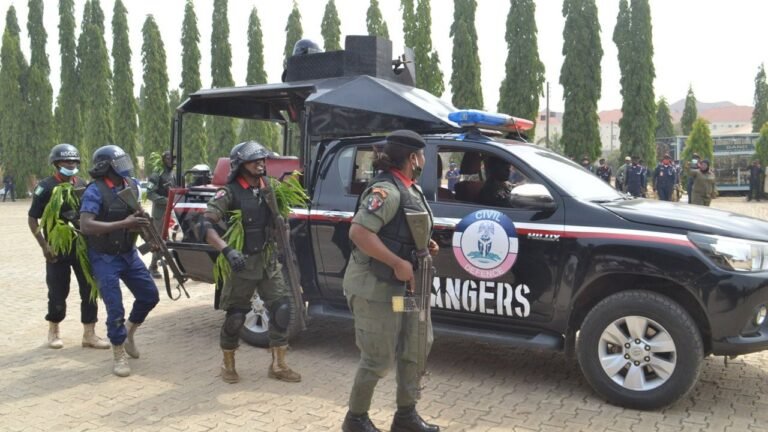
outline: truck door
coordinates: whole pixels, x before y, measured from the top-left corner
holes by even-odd
[[[351,251],[349,236],[350,223],[355,210],[355,205],[359,196],[365,189],[374,175],[372,164],[374,157],[373,146],[369,143],[365,144],[344,146],[336,151],[332,149],[325,157],[330,158],[321,165],[316,191],[314,195],[311,215],[314,252],[318,269],[318,276],[324,298],[332,301],[345,302],[342,285],[345,270]]]
[[[429,169],[429,178],[424,179],[425,192],[431,203],[435,217],[434,239],[438,241],[442,251],[434,260],[437,274],[433,282],[433,299],[434,313],[449,319],[453,317],[466,319],[469,314],[489,315],[498,318],[484,317],[485,322],[531,324],[551,321],[554,295],[561,265],[561,244],[559,239],[563,229],[565,211],[559,196],[553,196],[557,205],[557,209],[545,211],[533,209],[480,204],[480,193],[487,179],[486,167],[490,157],[497,157],[510,163],[508,180],[513,186],[546,183],[511,154],[496,146],[474,145],[470,142],[452,143],[438,146],[428,146],[427,164],[434,163],[436,170]],[[462,252],[461,240],[457,245],[456,229],[463,217],[484,209],[500,212],[511,220],[516,237],[517,251],[511,269],[496,277],[486,277],[470,274],[465,268],[469,261],[456,259]],[[464,248],[476,246],[465,244]],[[476,275],[483,273],[472,270]]]

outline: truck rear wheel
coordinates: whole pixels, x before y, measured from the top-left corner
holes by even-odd
[[[240,332],[240,338],[245,342],[251,345],[259,347],[269,347],[269,340],[268,331],[270,319],[269,312],[261,299],[255,293],[252,303],[252,309],[246,316],[245,322]],[[289,340],[294,339],[300,332],[295,317],[292,317],[289,326],[288,335]],[[296,311],[295,305],[292,305],[294,311]],[[290,298],[293,303],[293,297]]]
[[[666,296],[647,291],[628,291],[615,294],[601,301],[589,312],[580,329],[577,342],[577,354],[582,371],[590,385],[610,403],[636,409],[655,409],[671,404],[685,395],[694,387],[700,373],[703,356],[703,346],[700,334],[692,318],[682,307]]]

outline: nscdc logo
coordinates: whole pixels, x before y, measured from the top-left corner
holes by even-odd
[[[453,237],[452,245],[455,257],[462,268],[473,276],[483,279],[492,279],[502,276],[511,268],[515,261],[518,253],[518,239],[514,225],[510,219],[502,213],[494,210],[479,210],[463,218],[456,227]]]

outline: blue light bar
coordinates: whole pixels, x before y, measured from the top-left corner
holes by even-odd
[[[449,120],[453,121],[463,127],[474,127],[511,131],[518,130],[527,130],[533,128],[533,122],[526,120],[499,113],[494,113],[477,110],[461,110],[453,112],[448,115]]]

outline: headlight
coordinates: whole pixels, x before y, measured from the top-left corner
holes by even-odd
[[[695,244],[715,263],[723,269],[747,272],[754,272],[768,270],[768,243],[720,236],[695,233],[689,233],[688,237]]]

